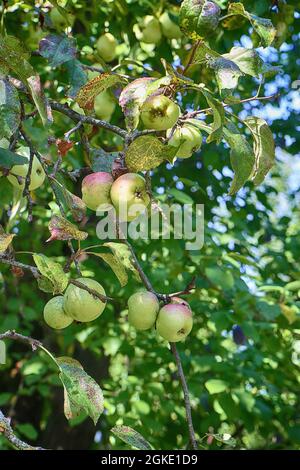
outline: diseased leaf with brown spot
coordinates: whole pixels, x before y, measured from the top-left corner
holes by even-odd
[[[65,208],[70,210],[73,218],[76,222],[81,222],[86,214],[86,206],[82,199],[72,193],[66,189],[66,187],[59,182],[54,178],[52,178],[54,189],[55,187],[55,195],[64,206]]]
[[[61,357],[56,359],[60,369],[60,375],[59,375],[64,387],[64,396],[65,400],[64,405],[64,411],[67,419],[71,419],[77,416],[82,412],[86,412],[92,419],[95,425],[97,422],[104,409],[104,402],[102,390],[95,380],[86,373],[79,362],[69,357]]]
[[[264,179],[267,174],[274,164],[275,158],[275,145],[273,137],[272,132],[267,123],[264,119],[259,118],[254,116],[246,119],[245,123],[250,130],[253,136],[254,142],[254,150],[255,160],[253,172],[251,176],[252,180],[255,185],[259,185]]]
[[[51,233],[51,237],[46,241],[48,242],[54,240],[69,240],[73,239],[80,240],[86,240],[88,233],[79,230],[76,225],[73,224],[66,219],[60,216],[54,215],[49,224],[49,229]]]
[[[4,138],[9,139],[17,129],[20,123],[21,112],[21,108],[18,93],[15,87],[11,85],[9,81],[5,79],[1,79],[0,82],[0,139]]]
[[[64,35],[59,35],[51,34],[43,38],[42,38],[39,44],[39,52],[42,57],[48,59],[49,63],[52,67],[56,67],[75,58],[76,54],[76,48],[75,39],[71,37]]]
[[[0,253],[1,253],[5,252],[8,247],[11,243],[13,239],[16,235],[14,234],[6,234],[3,229],[1,225],[0,226]]]
[[[0,72],[7,74],[10,70],[19,77],[22,82],[26,83],[27,78],[34,75],[35,73],[33,68],[28,61],[30,55],[24,48],[22,43],[18,39],[13,36],[0,36]]]
[[[51,108],[44,94],[43,88],[39,76],[35,75],[27,78],[27,82],[34,102],[41,118],[44,126],[48,124],[53,122],[53,120]]]
[[[49,292],[52,285],[52,294],[58,294],[64,292],[68,284],[68,278],[61,265],[50,258],[42,254],[35,253],[33,256],[34,261],[39,271],[42,275],[42,279],[38,282],[40,289],[46,292]]]
[[[97,95],[109,88],[115,85],[124,81],[121,77],[106,72],[99,75],[90,81],[80,89],[76,97],[76,100],[79,106],[84,109],[93,109],[95,99]]]
[[[124,426],[122,425],[120,426],[116,426],[111,429],[111,432],[124,442],[132,447],[133,447],[140,450],[152,450],[152,448],[150,444],[142,435],[132,428],[128,426]]]
[[[151,136],[140,136],[131,143],[127,150],[125,160],[127,166],[130,171],[143,171],[150,170],[157,167],[165,160],[172,160],[177,152],[177,147],[169,146],[162,143],[158,138]]]
[[[63,157],[67,154],[70,149],[73,148],[74,144],[74,142],[69,142],[63,139],[56,139],[56,144],[59,155]]]

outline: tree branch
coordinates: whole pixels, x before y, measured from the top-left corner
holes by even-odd
[[[0,433],[2,433],[6,438],[16,449],[21,450],[45,450],[44,448],[40,447],[34,447],[25,442],[21,440],[15,435],[10,423],[10,419],[5,417],[1,410],[0,411]]]

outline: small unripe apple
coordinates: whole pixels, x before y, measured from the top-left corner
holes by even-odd
[[[16,153],[22,155],[28,159],[28,163],[20,165],[14,165],[11,169],[9,174],[7,177],[10,183],[14,186],[20,189],[24,189],[26,177],[28,172],[29,167],[30,153],[29,148],[25,147],[22,147],[18,149],[17,148]],[[36,156],[33,157],[31,176],[29,188],[31,190],[35,190],[43,184],[45,177],[45,173],[43,168],[41,164]]]
[[[188,158],[192,156],[192,154],[200,148],[202,143],[202,136],[200,130],[193,126],[185,123],[182,127],[178,127],[175,131],[172,136],[171,135],[171,131],[167,132],[167,137],[170,137],[169,143],[167,144],[178,148],[176,156],[180,158]]]
[[[133,326],[138,330],[145,330],[149,329],[154,325],[159,309],[159,303],[157,297],[153,293],[145,291],[147,292],[137,292],[131,296],[128,300],[128,317],[129,323]]]
[[[179,106],[167,97],[163,95],[159,95],[157,96],[153,96],[147,99],[143,105],[141,109],[141,119],[146,129],[162,130],[166,130],[173,127],[177,121],[180,114],[180,110]]]
[[[44,308],[44,319],[48,326],[54,329],[63,329],[69,326],[73,321],[73,319],[66,315],[63,306],[64,300],[64,296],[58,296],[53,298],[48,301]]]
[[[69,26],[73,26],[75,19],[74,15],[70,14],[71,13],[66,13],[66,16],[62,15],[57,8],[52,8],[51,12],[50,13],[50,18],[52,22],[56,29],[61,31],[65,29],[65,28]]]
[[[97,118],[107,121],[110,121],[111,118],[116,106],[116,102],[113,98],[113,96],[107,91],[105,91],[97,95],[94,101],[94,108]]]
[[[115,180],[112,185],[110,194],[112,202],[119,216],[122,221],[132,221],[146,209],[150,202],[150,198],[146,188],[146,181],[141,175],[134,173],[126,173]]]
[[[169,39],[179,39],[182,35],[181,31],[179,27],[170,17],[169,13],[166,11],[160,16],[159,20],[161,25],[163,35]]]
[[[138,40],[150,44],[156,44],[160,41],[162,36],[160,23],[154,16],[146,15],[139,24],[134,26],[134,32]]]
[[[191,330],[193,325],[192,312],[190,308],[185,301],[180,302],[181,299],[172,298],[171,303],[164,306],[159,312],[156,323],[157,332],[165,339],[170,342],[176,342],[184,340],[187,337]]]
[[[100,207],[101,210],[108,210],[112,204],[110,196],[110,192],[113,181],[111,174],[106,172],[97,172],[88,175],[83,179],[82,184],[82,199],[88,208],[95,211]]]
[[[102,302],[98,297],[94,296],[87,291],[70,283],[65,292],[63,306],[67,315],[73,319],[80,322],[86,322],[93,321],[101,315],[106,305],[106,302]],[[101,284],[94,280],[89,278],[78,278],[77,281],[91,289],[96,290],[100,295],[105,295],[105,291]]]
[[[96,43],[96,48],[98,53],[102,59],[106,62],[110,62],[114,60],[116,56],[116,52],[117,42],[114,36],[110,33],[106,33],[99,37],[99,38]]]

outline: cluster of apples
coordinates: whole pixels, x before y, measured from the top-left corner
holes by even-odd
[[[160,42],[163,35],[169,39],[179,39],[181,36],[181,32],[179,27],[174,20],[173,22],[170,12],[166,11],[158,18],[152,15],[148,15],[141,19],[141,21],[135,25],[133,29],[136,37],[140,41],[149,44],[156,44]]]
[[[7,177],[8,181],[15,187],[21,190],[23,190],[25,186],[26,178],[29,169],[30,153],[30,148],[22,146],[17,149],[16,153],[26,158],[28,162],[21,165],[15,165],[11,168]],[[40,162],[36,156],[34,156],[32,163],[31,175],[30,180],[29,190],[33,191],[38,188],[42,185],[45,179],[45,172]],[[8,149],[9,145],[9,141],[6,139],[0,139],[0,147],[3,148]],[[0,177],[2,174],[0,171]]]
[[[48,301],[44,308],[44,320],[52,329],[63,329],[69,326],[73,321],[82,322],[89,322],[94,320],[101,315],[106,305],[106,303],[90,293],[86,290],[70,283],[63,295],[54,297]],[[77,281],[89,288],[104,296],[105,296],[105,291],[101,284],[93,279],[87,278],[79,278]]]
[[[160,336],[170,342],[176,342],[184,340],[188,336],[192,329],[193,323],[192,312],[188,303],[184,300],[178,297],[173,297],[170,302],[161,308],[156,295],[148,291],[142,291],[134,294],[128,299],[128,320],[130,324],[138,330],[147,330],[151,328],[155,325],[156,329]]]

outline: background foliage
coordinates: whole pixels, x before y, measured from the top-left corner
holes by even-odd
[[[235,195],[229,196],[228,191],[233,175],[229,160],[229,147],[223,143],[206,145],[190,159],[162,165],[152,173],[152,189],[160,201],[205,203],[205,245],[199,252],[186,252],[183,240],[158,240],[135,242],[136,253],[156,289],[161,292],[179,291],[196,275],[196,289],[188,298],[194,313],[194,327],[186,342],[178,345],[190,390],[195,430],[205,448],[225,448],[226,443],[204,437],[208,434],[230,434],[234,439],[228,447],[256,449],[300,448],[299,366],[300,362],[300,320],[298,291],[285,289],[288,283],[300,279],[299,250],[299,139],[299,92],[291,84],[299,78],[299,13],[296,1],[247,1],[243,2],[248,11],[260,17],[270,18],[279,32],[272,47],[257,49],[268,65],[282,65],[283,73],[275,73],[262,85],[261,94],[266,96],[278,92],[281,96],[271,102],[255,101],[234,106],[234,112],[242,118],[252,115],[263,117],[270,123],[276,144],[276,164],[262,185],[255,187],[250,182]],[[126,317],[126,300],[140,285],[132,275],[127,285],[121,288],[112,270],[97,257],[86,257],[80,261],[83,275],[93,277],[104,285],[107,295],[119,299],[117,306],[109,304],[100,319],[90,324],[74,324],[60,333],[49,329],[42,319],[43,306],[51,296],[42,292],[29,272],[20,278],[6,266],[0,263],[0,332],[12,329],[42,340],[44,345],[57,356],[73,356],[103,388],[105,409],[96,426],[83,414],[68,423],[64,415],[62,387],[54,366],[43,352],[34,354],[19,343],[7,342],[8,362],[1,366],[0,405],[5,414],[12,417],[15,431],[28,442],[50,448],[75,449],[120,449],[128,447],[109,431],[113,426],[125,424],[140,432],[155,449],[185,448],[188,442],[182,393],[178,383],[174,360],[166,344],[152,332],[137,332],[129,326]],[[86,79],[78,64],[100,63],[93,50],[96,39],[107,29],[118,39],[118,58],[111,64],[124,63],[119,71],[136,77],[146,75],[145,68],[154,76],[164,73],[160,57],[178,66],[186,60],[190,42],[188,38],[161,41],[157,46],[139,44],[132,29],[139,18],[166,9],[177,12],[180,1],[137,0],[91,1],[72,0],[67,4],[75,19],[72,31],[79,53],[67,62],[49,61],[37,54],[31,54],[30,63],[41,78],[47,97],[74,105],[70,97],[70,86],[79,88]],[[0,178],[0,223],[16,235],[12,244],[15,251],[42,253],[63,264],[69,255],[68,245],[61,240],[45,245],[51,213],[58,212],[51,188],[46,183],[34,194],[33,221],[29,223],[26,203],[14,201],[13,188],[4,178]],[[40,40],[51,32],[57,34],[47,13],[41,14],[41,7],[51,7],[55,3],[5,1],[2,6],[2,32],[18,37],[28,51],[37,51]],[[57,157],[57,146],[49,143],[61,138],[72,126],[68,117],[54,111],[54,125],[44,128],[39,114],[25,121],[24,127],[39,149],[55,161]],[[250,23],[240,23],[238,30],[219,27],[209,40],[211,48],[223,54],[235,46],[257,47]],[[111,152],[121,151],[121,138],[99,128],[91,140],[93,147]],[[63,158],[63,168],[69,171],[88,166],[82,145],[73,146]],[[213,73],[209,68],[198,66],[191,68],[190,77],[199,82],[206,81],[218,96],[218,90]],[[190,90],[179,97],[181,109],[193,110],[205,105],[196,91]],[[257,79],[247,76],[240,79],[239,92],[242,99],[254,95],[258,85]],[[84,230],[90,234],[83,246],[99,243],[95,234],[96,216],[89,212]],[[117,105],[111,123],[124,127],[122,109]],[[61,178],[70,191],[80,196],[80,184]],[[31,255],[23,254],[17,258],[26,263],[33,264]],[[228,1],[221,0],[217,2],[225,15]],[[0,435],[0,449],[8,449],[8,443]],[[19,63],[19,73],[25,72]]]

